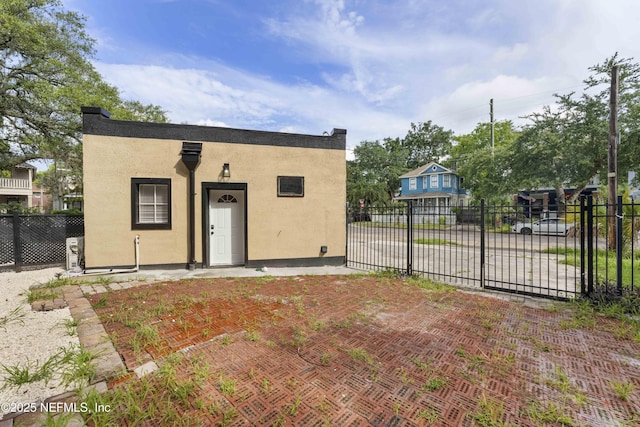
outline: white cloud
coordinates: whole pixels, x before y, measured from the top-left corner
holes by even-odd
[[[319,73],[312,79],[290,83],[291,77],[279,80],[277,75],[255,75],[236,66],[197,57],[184,57],[167,51],[159,55],[142,55],[149,65],[96,63],[97,68],[107,80],[121,89],[125,97],[160,105],[169,111],[171,120],[176,122],[318,134],[336,127],[346,128],[349,147],[362,141],[405,135],[411,122],[430,120],[459,134],[471,131],[478,122],[489,120],[489,98],[495,99],[495,120],[512,119],[537,111],[544,105],[554,102],[553,93],[580,89],[581,82],[588,74],[587,67],[601,62],[616,51],[640,61],[640,27],[635,22],[640,13],[640,4],[634,0],[618,0],[612,4],[595,0],[494,0],[489,2],[408,0],[391,3],[383,1],[313,0],[291,3],[292,14],[264,19],[266,38],[287,45],[287,53],[301,63],[314,65]]]
[[[372,110],[367,104],[349,99],[340,94],[305,82],[294,86],[275,83],[270,80],[211,63],[207,64],[207,70],[197,69],[181,69],[164,67],[98,63],[96,66],[106,80],[118,86],[125,97],[159,105],[168,110],[171,122],[302,133],[321,134],[334,128],[346,128],[349,147],[365,139],[379,139],[398,133],[405,133],[409,123],[401,116]]]
[[[469,133],[479,122],[488,122],[490,118],[490,99],[494,99],[494,117],[495,121],[506,120],[511,120],[516,124],[522,124],[526,122],[521,117],[541,110],[544,105],[548,105],[554,102],[553,93],[555,88],[559,87],[562,82],[544,77],[537,79],[528,79],[515,76],[500,75],[488,81],[476,81],[464,83],[447,95],[432,99],[422,107],[421,114],[426,117],[435,117],[434,122],[439,123],[444,127],[452,129],[458,134]]]
[[[224,122],[216,120],[206,119],[204,120],[200,120],[194,124],[196,124],[196,125],[212,127],[230,127],[229,125]]]
[[[511,46],[505,46],[497,48],[493,55],[492,60],[497,63],[511,62],[515,61],[519,61],[523,59],[529,52],[528,46],[523,43],[517,43]]]

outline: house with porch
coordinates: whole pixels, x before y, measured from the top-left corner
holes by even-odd
[[[345,263],[346,245],[344,208],[346,201],[346,129],[336,129],[323,135],[311,135],[177,124],[111,120],[109,112],[97,107],[83,107],[83,176],[85,232],[84,247],[86,268],[109,268],[130,267],[137,258],[141,268],[204,268],[226,266],[262,267],[281,266],[341,265]]]
[[[455,224],[456,215],[450,210],[455,207],[462,207],[467,203],[469,196],[468,191],[462,187],[462,179],[453,171],[435,162],[431,162],[401,176],[401,191],[400,196],[395,198],[396,201],[413,201],[414,211],[414,223]]]
[[[23,163],[12,167],[7,176],[0,176],[0,204],[20,204],[27,208],[33,207],[33,181],[35,177],[36,167],[27,163]]]

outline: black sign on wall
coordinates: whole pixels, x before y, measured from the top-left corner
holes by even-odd
[[[277,176],[277,185],[278,197],[304,197],[304,177],[288,176]]]

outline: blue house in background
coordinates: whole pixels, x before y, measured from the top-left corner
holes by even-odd
[[[401,195],[395,200],[414,200],[414,213],[435,216],[428,221],[439,223],[441,216],[447,217],[447,223],[453,222],[448,218],[452,216],[455,220],[455,215],[451,215],[451,208],[464,206],[469,198],[468,191],[461,187],[461,178],[453,171],[435,162],[431,162],[401,176]]]

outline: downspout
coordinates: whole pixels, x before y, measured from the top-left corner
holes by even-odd
[[[195,270],[196,266],[195,251],[195,170],[199,164],[202,147],[202,143],[183,142],[182,151],[181,150],[182,161],[189,171],[189,222],[188,226],[189,232],[189,246],[188,263],[187,268],[190,270]]]
[[[195,252],[195,170],[190,170],[189,173],[189,231],[189,257],[188,270],[195,270],[196,265]]]

